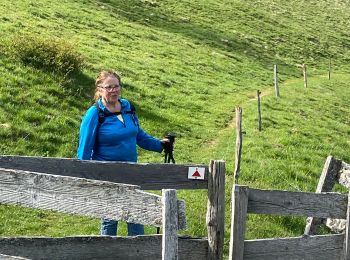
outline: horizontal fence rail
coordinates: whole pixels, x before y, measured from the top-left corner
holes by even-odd
[[[24,257],[31,259],[47,259],[51,260],[66,259],[89,260],[98,259],[102,259],[106,260],[111,259],[137,259],[148,260],[161,259],[162,255],[162,235],[151,235],[149,236],[123,237],[98,236],[86,237],[44,238],[46,237],[34,238],[21,237],[13,238],[0,238],[0,253],[17,256]],[[179,259],[207,259],[208,249],[208,241],[205,239],[198,239],[179,237],[178,244],[178,249]]]
[[[91,161],[63,158],[38,157],[20,156],[6,156],[0,156],[0,168],[16,169],[57,175],[68,176],[121,183],[131,184],[140,186],[143,190],[179,189],[208,189],[208,166],[204,165],[191,165],[169,164],[151,164],[119,162],[95,161]],[[189,167],[198,167],[205,168],[205,173],[204,180],[192,179],[188,179],[188,173]]]
[[[71,177],[46,174],[18,170],[4,169],[0,168],[0,203],[7,204],[18,205],[35,208],[44,209],[95,217],[101,217],[149,225],[162,226],[162,205],[161,196],[144,192],[138,189],[138,186],[122,184]],[[183,201],[178,201],[178,223],[179,229],[186,229],[186,223],[185,206]]]
[[[338,257],[342,254],[344,239],[344,234],[339,234],[335,235],[309,236],[273,239],[244,240],[244,260],[269,260],[267,259],[293,260],[297,259],[312,260],[316,259],[318,260],[341,259]]]
[[[346,217],[348,197],[347,195],[336,193],[324,193],[296,192],[273,190],[266,190],[250,189],[249,187],[248,198],[248,205],[247,212],[250,213],[265,214],[291,216],[304,216],[324,218],[334,218],[345,219]]]
[[[3,260],[30,260],[27,258],[25,258],[14,256],[5,255],[0,253],[0,259]]]

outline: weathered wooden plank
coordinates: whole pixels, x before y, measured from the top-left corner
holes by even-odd
[[[117,162],[93,161],[83,161],[75,159],[63,158],[35,157],[19,156],[0,156],[0,168],[4,168],[24,170],[51,174],[84,178],[137,185],[146,190],[177,189],[207,189],[207,181],[208,167],[205,165],[192,165],[170,164],[156,164]],[[205,167],[205,180],[200,180],[188,179],[188,167]]]
[[[332,156],[328,156],[325,163],[316,189],[316,193],[327,192],[333,191],[332,190],[334,185],[338,179],[339,177],[339,170],[341,166],[341,161],[336,159]],[[313,235],[318,233],[318,230],[320,226],[324,221],[324,219],[309,217],[306,222],[307,222],[305,227],[304,234],[307,235]]]
[[[319,194],[307,192],[296,192],[273,190],[265,190],[249,189],[248,202],[248,213],[266,214],[292,216],[311,216],[325,218],[329,217],[334,218],[339,218],[346,219],[347,202],[348,200],[347,195],[337,193],[323,193]]]
[[[343,246],[344,234],[339,234],[335,235],[313,236],[294,237],[290,238],[270,239],[246,240],[244,244],[244,260],[268,260],[272,259],[281,260],[296,260],[294,259],[313,260],[315,259],[320,260],[333,260],[340,259],[342,254]]]
[[[160,196],[140,191],[138,186],[122,184],[78,178],[66,176],[59,176],[18,170],[4,169],[0,169],[0,203],[6,204],[19,205],[27,207],[37,208],[77,214],[95,217],[101,217],[143,224],[158,226],[162,226],[162,205]],[[186,228],[186,220],[182,217],[186,214],[180,213],[179,226],[181,229]],[[178,208],[183,209],[183,205]]]
[[[344,256],[343,259],[346,260],[350,260],[350,229],[349,231],[350,225],[350,192],[348,195],[347,216],[346,223],[346,229],[344,241],[344,248],[343,252]]]
[[[177,233],[178,231],[177,210],[177,201],[176,190],[162,189],[163,217],[163,226],[162,249],[162,260],[178,260],[178,237]]]
[[[25,257],[32,259],[38,259],[57,260],[66,259],[87,260],[102,259],[106,260],[113,259],[123,259],[121,260],[137,259],[148,260],[161,259],[162,248],[161,250],[162,239],[162,235],[153,235],[151,236],[121,237],[100,236],[78,237],[52,238],[39,237],[33,238],[24,237],[14,238],[0,238],[0,253]],[[208,249],[208,241],[205,239],[192,239],[179,237],[179,259],[207,259]]]
[[[1,254],[0,255],[0,259],[3,260],[29,260],[28,258],[24,258],[16,256],[12,256]]]
[[[232,205],[231,228],[230,242],[229,255],[229,260],[243,260],[244,246],[245,231],[246,221],[247,208],[248,204],[248,186],[242,186],[234,185],[232,189]]]
[[[206,221],[207,225],[208,233],[208,240],[209,252],[208,259],[213,260],[219,260],[223,259],[224,232],[224,224],[225,202],[225,161],[213,161],[213,159],[210,163],[210,172],[208,182],[208,201]]]

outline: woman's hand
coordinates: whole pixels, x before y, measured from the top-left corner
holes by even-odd
[[[164,138],[160,140],[163,150],[167,153],[171,152],[173,149],[173,145],[168,138]]]

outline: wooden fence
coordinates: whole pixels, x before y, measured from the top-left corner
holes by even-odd
[[[331,192],[336,183],[338,183],[350,190],[350,165],[343,161],[337,159],[332,156],[328,156],[327,158],[316,189],[316,193],[327,192]],[[305,229],[304,234],[308,235],[312,235],[317,234],[319,229],[321,225],[325,224],[332,230],[336,232],[343,232],[346,226],[345,220],[338,219],[334,218],[324,219],[326,218],[315,218],[311,217],[307,219],[307,223]]]
[[[163,227],[163,234],[131,237],[99,236],[85,236],[56,238],[40,237],[0,237],[0,257],[6,259],[76,259],[222,259],[224,239],[224,211],[225,163],[221,161],[211,161],[209,167],[202,165],[145,164],[111,162],[80,161],[72,159],[7,156],[0,156],[0,191],[0,203],[20,205],[29,207],[47,209],[96,217],[105,217]],[[325,192],[337,180],[345,185],[350,178],[350,165],[328,156],[316,193],[252,189],[245,186],[234,185],[232,191],[232,215],[229,259],[350,259],[349,233],[350,210],[349,195]],[[301,216],[312,217],[312,220],[331,218],[345,220],[346,229],[344,234],[321,235],[305,235],[298,237],[244,240],[246,218],[249,213],[289,216]],[[191,189],[208,188],[207,224],[208,230],[208,238],[192,238],[177,236],[177,229],[186,228],[186,218],[184,202],[176,200],[176,190],[163,190],[163,197],[142,191],[140,187],[156,189],[166,188]],[[188,178],[190,167],[205,169],[206,177],[202,180]],[[123,181],[123,174],[130,184],[115,183]]]
[[[17,237],[13,238],[0,238],[0,254],[37,259],[183,259],[222,259],[223,255],[224,227],[224,215],[225,165],[224,161],[211,161],[209,167],[202,165],[146,164],[111,162],[81,161],[73,159],[12,156],[0,156],[0,203],[11,204],[96,217],[103,217],[163,227],[163,235],[152,235],[132,237],[110,237],[100,236],[49,238],[42,237],[38,238]],[[163,190],[162,197],[142,191],[141,189],[151,189],[155,190],[164,188],[181,189],[208,189],[207,223],[208,229],[208,238],[198,239],[177,236],[177,229],[186,229],[186,220],[184,202],[176,200],[176,190]],[[201,180],[188,178],[190,168],[204,168],[205,178]]]
[[[325,193],[293,192],[273,190],[265,190],[251,189],[245,186],[234,185],[232,191],[232,214],[231,227],[230,254],[229,259],[257,259],[261,260],[268,259],[316,259],[320,260],[337,259],[350,259],[349,242],[349,227],[350,207],[348,201],[348,195],[336,193]],[[346,230],[346,234],[341,234],[310,236],[306,235],[299,237],[293,237],[270,239],[244,240],[246,219],[247,213],[292,216],[304,216],[322,218],[338,218],[347,220]]]

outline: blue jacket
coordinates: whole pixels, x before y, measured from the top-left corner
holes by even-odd
[[[98,118],[98,110],[95,106],[91,106],[83,117],[80,129],[79,144],[77,152],[77,158],[81,160],[121,161],[137,162],[137,153],[136,144],[142,148],[148,150],[160,152],[162,151],[162,146],[160,141],[146,133],[139,125],[136,115],[132,114],[126,114],[125,111],[130,111],[130,103],[124,99],[119,99],[121,106],[121,110],[124,123],[118,119],[116,115],[105,117],[105,121],[99,125]],[[98,102],[99,107],[105,112],[110,113],[100,99]]]

